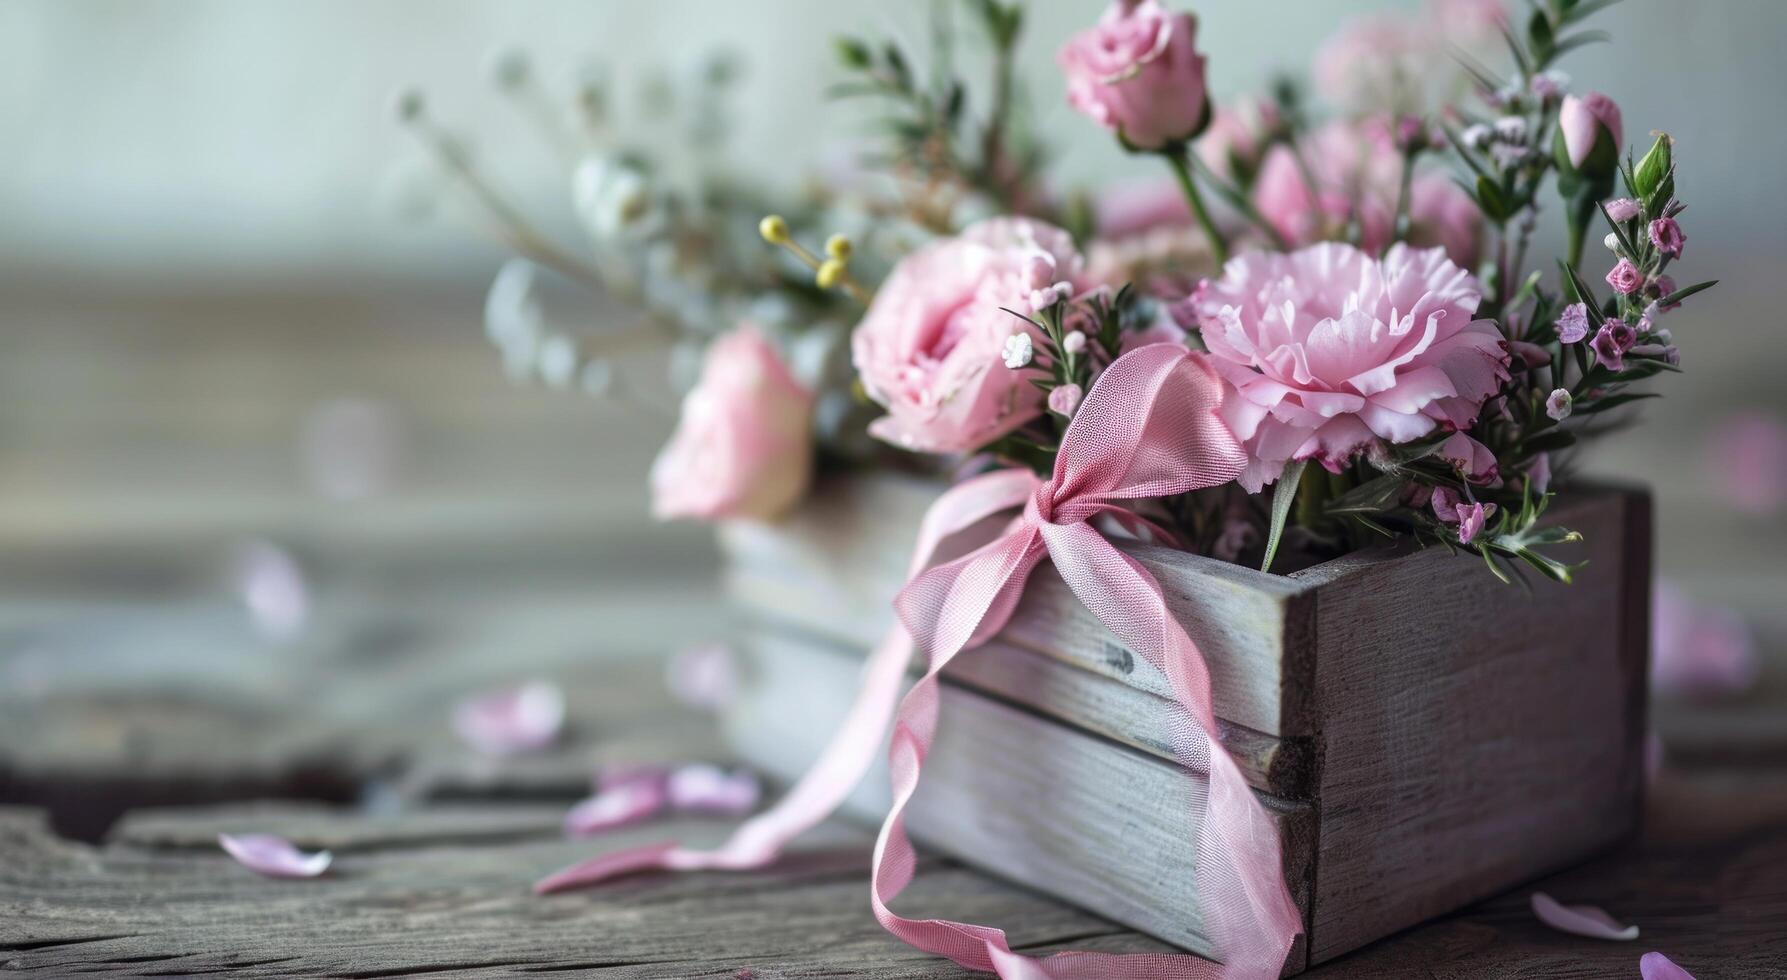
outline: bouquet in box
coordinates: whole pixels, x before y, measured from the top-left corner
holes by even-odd
[[[1143,536],[1227,560],[1282,570],[1397,537],[1471,553],[1505,581],[1534,573],[1568,583],[1573,532],[1540,519],[1579,442],[1623,421],[1654,375],[1680,370],[1666,318],[1711,283],[1677,284],[1685,237],[1670,136],[1633,147],[1614,99],[1575,87],[1558,65],[1575,48],[1608,39],[1588,23],[1607,0],[1535,0],[1516,15],[1493,0],[1432,0],[1424,10],[1359,19],[1320,49],[1310,86],[1290,78],[1221,105],[1210,96],[1197,20],[1153,0],[1119,0],[1057,52],[1067,101],[1090,122],[1080,134],[1037,132],[1016,74],[1023,9],[997,0],[939,6],[929,52],[858,38],[839,39],[837,96],[873,114],[874,145],[788,198],[737,182],[716,165],[730,64],[715,62],[683,93],[693,122],[683,143],[658,155],[624,142],[602,85],[582,86],[568,126],[522,59],[502,60],[497,78],[569,151],[574,206],[592,241],[576,253],[548,242],[482,179],[466,149],[409,96],[400,111],[524,256],[490,290],[488,332],[516,374],[608,392],[628,376],[613,361],[630,336],[575,336],[547,322],[539,267],[637,299],[678,352],[671,362],[688,385],[676,431],[650,473],[654,509],[661,518],[770,520],[798,506],[819,469],[862,466],[924,467],[956,479],[928,516],[899,609],[902,625],[875,656],[850,723],[795,792],[715,852],[669,847],[606,857],[547,882],[553,888],[645,867],[755,867],[834,806],[881,742],[913,642],[929,655],[929,673],[899,705],[892,752],[896,805],[876,847],[875,911],[889,929],[915,945],[1002,975],[1196,975],[1211,964],[1175,956],[1023,958],[993,928],[896,916],[883,904],[911,878],[911,851],[898,819],[936,727],[935,675],[954,654],[998,632],[1036,564],[1048,558],[1102,622],[1169,673],[1185,719],[1172,736],[1184,764],[1211,777],[1197,823],[1199,870],[1225,975],[1276,976],[1299,923],[1277,871],[1278,841],[1212,733],[1208,672],[1151,578],[1107,539]],[[1161,183],[1080,190],[1050,181],[1046,137],[1085,139],[1100,129],[1124,151],[1159,159]],[[947,536],[997,513],[1013,514],[1004,535],[965,557],[933,567],[929,553]],[[951,58],[960,34],[989,47],[991,79],[971,89]]]

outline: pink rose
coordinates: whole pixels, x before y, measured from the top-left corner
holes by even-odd
[[[1680,257],[1685,243],[1685,237],[1676,221],[1672,218],[1665,217],[1653,221],[1649,227],[1649,236],[1652,243],[1660,252],[1675,257]]]
[[[1054,294],[1055,283],[1080,284],[1083,263],[1066,231],[1044,223],[1018,218],[995,218],[975,224],[956,237],[936,240],[907,255],[888,276],[852,337],[853,361],[869,396],[888,411],[870,425],[871,435],[914,451],[948,453],[973,451],[1041,414],[1042,393],[1029,383],[1029,372],[1004,366],[1002,355],[1009,337],[1035,330],[1001,307],[1031,314],[1036,293]]]
[[[1462,432],[1455,432],[1439,445],[1436,455],[1448,462],[1470,483],[1495,486],[1501,483],[1497,458],[1485,445]]]
[[[1139,149],[1152,150],[1195,137],[1207,112],[1204,59],[1195,49],[1196,19],[1189,14],[1170,15],[1157,0],[1115,0],[1094,27],[1074,36],[1059,52],[1057,61],[1067,77],[1068,103]]]
[[[1459,431],[1472,425],[1485,401],[1508,377],[1509,355],[1494,321],[1472,318],[1481,300],[1481,285],[1437,248],[1418,250],[1398,243],[1381,261],[1348,244],[1323,243],[1288,254],[1252,252],[1231,259],[1220,280],[1210,281],[1193,302],[1201,334],[1215,367],[1234,390],[1224,401],[1223,415],[1251,458],[1240,484],[1251,493],[1276,480],[1290,460],[1314,458],[1336,471],[1360,451],[1381,442],[1402,443],[1423,437],[1437,429]]]
[[[698,384],[685,397],[676,431],[651,467],[653,514],[660,519],[693,518],[707,521],[734,518],[770,519],[784,512],[802,496],[809,481],[812,465],[810,422],[813,394],[796,381],[773,347],[753,326],[745,325],[717,338],[709,345]]]
[[[1616,158],[1623,143],[1623,124],[1621,112],[1616,103],[1604,94],[1593,92],[1581,97],[1566,95],[1559,110],[1558,124],[1564,140],[1569,161],[1573,167],[1580,169],[1588,159],[1603,133],[1611,140],[1612,158]]]
[[[1277,145],[1265,156],[1253,193],[1253,204],[1284,238],[1295,246],[1334,237],[1357,215],[1364,251],[1379,253],[1393,236],[1403,157],[1395,147],[1388,121],[1376,119],[1360,123],[1334,122],[1322,127],[1304,141],[1303,152],[1320,195],[1314,197],[1291,149]],[[1414,178],[1410,199],[1411,239],[1418,245],[1442,245],[1454,262],[1469,269],[1477,260],[1481,215],[1473,200],[1449,178],[1439,173],[1420,173]]]
[[[1620,258],[1616,265],[1605,277],[1606,282],[1619,293],[1628,295],[1636,293],[1643,287],[1645,280],[1641,271],[1627,258]]]

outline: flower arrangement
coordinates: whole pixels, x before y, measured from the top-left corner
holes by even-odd
[[[1574,49],[1608,38],[1585,24],[1608,0],[1536,0],[1517,19],[1496,0],[1431,0],[1423,12],[1362,18],[1322,48],[1315,67],[1317,101],[1293,78],[1221,106],[1209,94],[1196,18],[1152,0],[1118,0],[1058,52],[1067,101],[1126,152],[1159,158],[1169,192],[1070,193],[1054,185],[1015,70],[1024,9],[1001,0],[969,0],[963,33],[942,6],[928,59],[895,44],[841,38],[837,97],[876,105],[881,136],[862,161],[783,202],[710,171],[678,186],[674,168],[618,141],[596,88],[582,90],[575,138],[549,125],[555,143],[580,146],[569,171],[574,203],[594,246],[581,256],[548,244],[479,176],[466,151],[409,96],[399,111],[529,261],[499,275],[487,308],[489,333],[516,374],[604,390],[611,337],[581,343],[545,325],[536,267],[639,297],[694,374],[675,434],[651,472],[659,518],[771,520],[798,506],[816,471],[866,465],[926,468],[962,480],[926,518],[913,580],[897,601],[904,625],[871,663],[858,714],[807,784],[716,853],[674,849],[603,859],[551,887],[637,868],[753,867],[823,812],[879,741],[913,637],[930,653],[930,671],[902,704],[893,753],[897,800],[909,796],[935,724],[934,675],[955,653],[988,637],[1009,617],[1027,571],[1046,556],[1115,633],[1163,666],[1202,661],[1180,626],[1159,616],[1159,585],[1116,555],[1101,533],[1149,535],[1222,560],[1281,570],[1396,537],[1471,552],[1506,582],[1532,572],[1568,583],[1574,532],[1541,519],[1575,449],[1651,394],[1641,384],[1680,366],[1665,318],[1713,282],[1679,287],[1672,274],[1686,247],[1670,136],[1629,147],[1619,105],[1599,92],[1576,92],[1557,64]],[[1276,877],[1277,841],[1213,733],[1207,674],[1172,677],[1187,722],[1182,761],[1212,781],[1198,852],[1224,888],[1250,882],[1251,903],[1217,901],[1211,919],[1236,975],[1276,976],[1297,917]],[[882,904],[911,874],[896,810],[877,852],[876,911],[891,932],[971,966],[999,970],[1013,955],[996,929],[900,919]],[[939,533],[1022,507],[1004,537],[957,561],[927,569]],[[499,63],[498,84],[546,118],[557,118],[524,61]],[[988,45],[991,81],[971,92],[951,56],[960,32]],[[1547,269],[1541,227],[1557,227],[1562,256]],[[1505,48],[1505,69],[1486,67],[1491,43]],[[1605,256],[1585,254],[1602,228]]]
[[[581,255],[547,243],[477,173],[467,148],[431,121],[419,96],[400,99],[400,114],[476,195],[525,260],[499,275],[486,312],[491,336],[516,374],[604,391],[616,376],[600,352],[617,338],[581,344],[542,325],[537,266],[638,298],[677,341],[682,375],[695,375],[677,432],[652,473],[654,510],[661,518],[772,518],[797,505],[815,466],[904,464],[863,437],[953,471],[1014,464],[1047,473],[1068,421],[1104,369],[1127,350],[1158,341],[1199,350],[1223,380],[1223,417],[1249,459],[1236,482],[1146,505],[1189,549],[1270,568],[1280,546],[1312,560],[1398,534],[1474,552],[1504,579],[1526,567],[1567,582],[1572,566],[1550,551],[1573,533],[1537,524],[1574,448],[1650,393],[1636,387],[1680,361],[1663,317],[1711,282],[1678,288],[1671,271],[1685,250],[1672,138],[1662,134],[1634,158],[1617,103],[1598,92],[1573,93],[1557,62],[1605,35],[1582,24],[1601,4],[1548,0],[1517,26],[1494,0],[1436,0],[1419,16],[1384,14],[1356,21],[1321,49],[1314,74],[1332,105],[1323,119],[1291,79],[1224,107],[1210,99],[1195,18],[1151,0],[1117,2],[1058,52],[1068,102],[1130,152],[1160,157],[1178,188],[1144,202],[1055,192],[1013,72],[1023,9],[988,0],[965,7],[993,54],[988,98],[973,101],[949,58],[952,24],[942,23],[928,73],[899,45],[840,39],[838,98],[876,101],[889,113],[873,161],[775,206],[765,191],[702,173],[680,190],[664,164],[621,142],[596,83],[578,89],[573,127],[549,128],[554,144],[580,146],[569,176],[574,207],[594,246]],[[730,61],[705,68],[683,157],[712,159]],[[548,123],[557,116],[527,61],[508,55],[495,68],[498,85]],[[1546,211],[1560,217],[1566,253],[1552,274],[1528,266]],[[1486,36],[1503,39],[1511,69],[1499,75],[1459,51],[1482,50]],[[1605,231],[1606,272],[1584,251],[1597,227]]]

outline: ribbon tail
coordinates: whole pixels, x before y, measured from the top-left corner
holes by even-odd
[[[788,843],[835,812],[871,767],[899,695],[912,654],[912,642],[905,629],[896,624],[870,655],[853,706],[817,761],[776,805],[740,825],[722,845],[706,850],[661,842],[602,855],[558,871],[535,884],[537,894],[593,885],[612,878],[653,870],[747,870],[773,863]],[[912,563],[914,574],[926,567],[943,542],[995,514],[1022,503],[1039,483],[1035,475],[1023,471],[1002,470],[969,480],[949,490],[932,505],[922,521]]]

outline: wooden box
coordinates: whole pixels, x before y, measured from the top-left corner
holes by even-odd
[[[1573,557],[1589,561],[1571,587],[1536,581],[1531,591],[1497,581],[1479,561],[1438,548],[1366,550],[1282,577],[1152,545],[1123,546],[1152,572],[1211,667],[1223,740],[1281,825],[1287,876],[1308,930],[1289,964],[1292,972],[1586,858],[1633,831],[1640,810],[1651,540],[1649,498],[1633,491],[1585,490],[1554,501],[1552,517],[1587,536]],[[1177,766],[1161,740],[1167,681],[1099,625],[1044,562],[1009,625],[992,643],[960,655],[948,671],[942,727],[907,824],[917,842],[1194,951],[1209,952],[1198,911],[1184,798],[1193,775]],[[722,532],[727,588],[748,617],[752,671],[726,726],[737,751],[774,775],[792,779],[819,751],[849,704],[863,654],[888,626],[919,515],[938,491],[937,485],[884,475],[829,481],[796,517],[777,526],[735,525]],[[885,771],[872,774],[850,803],[853,813],[877,819],[886,809]],[[965,760],[1003,758],[971,778]]]

